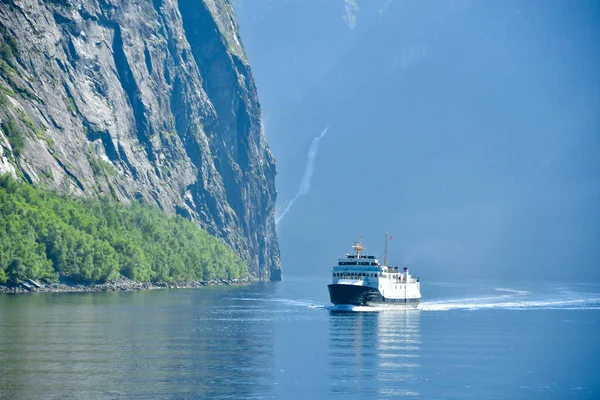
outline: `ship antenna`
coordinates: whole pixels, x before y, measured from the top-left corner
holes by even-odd
[[[384,234],[385,238],[384,255],[384,260],[383,265],[386,266],[387,266],[387,248],[389,232],[388,234],[387,232]]]

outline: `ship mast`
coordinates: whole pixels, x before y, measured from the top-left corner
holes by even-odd
[[[360,253],[363,249],[364,250],[366,249],[362,246],[361,241],[362,238],[359,235],[359,240],[351,247],[356,251],[357,257],[358,258],[360,258]]]
[[[387,266],[387,248],[389,233],[386,232],[384,235],[385,239],[384,254],[384,259],[383,266]]]

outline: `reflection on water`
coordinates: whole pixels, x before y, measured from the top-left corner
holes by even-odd
[[[230,294],[237,289],[209,290],[199,291],[160,291],[125,293],[77,294],[48,294],[25,296],[0,296],[0,397],[13,398],[88,398],[129,396],[150,397],[254,398],[268,390],[268,385],[272,378],[273,338],[268,328],[271,323],[261,310],[237,302]]]
[[[420,349],[420,311],[416,310],[388,311],[367,313],[357,312],[331,312],[329,322],[329,364],[330,378],[333,383],[332,395],[357,395],[375,398],[383,398],[403,396],[418,396],[416,372],[420,365],[419,361]]]
[[[323,287],[308,279],[244,287],[211,287],[194,290],[166,290],[128,293],[0,295],[0,399],[96,399],[101,398],[174,399],[192,398],[229,399],[275,398],[294,399],[346,398],[542,399],[598,398],[600,359],[598,334],[599,314],[590,301],[583,307],[564,306],[560,309],[478,307],[470,311],[446,306],[456,304],[490,303],[496,297],[505,304],[511,295],[521,302],[528,296],[538,303],[555,299],[554,295],[528,288],[528,292],[491,287],[486,292],[478,283],[467,287],[469,292],[454,296],[443,287],[437,293],[432,290],[425,310],[390,310],[370,312],[331,312],[317,305],[327,300]],[[564,299],[596,299],[600,290],[585,288],[587,295],[575,287]]]
[[[378,363],[379,371],[377,379],[382,382],[379,386],[379,397],[398,396],[418,396],[420,392],[416,391],[416,371],[420,366],[419,362],[420,346],[420,310],[408,310],[404,312],[378,312]]]

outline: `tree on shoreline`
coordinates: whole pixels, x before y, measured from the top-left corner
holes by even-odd
[[[106,199],[79,199],[61,195],[44,189],[38,189],[28,184],[17,182],[7,175],[0,177],[0,283],[14,283],[29,278],[53,283],[61,277],[80,283],[102,282],[115,279],[121,274],[139,282],[171,282],[245,277],[248,273],[246,263],[219,239],[210,235],[196,224],[179,216],[169,216],[154,208],[140,203],[123,204]]]

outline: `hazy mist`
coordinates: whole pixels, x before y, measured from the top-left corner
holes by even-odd
[[[405,264],[424,279],[446,281],[467,276],[521,280],[537,278],[583,282],[600,279],[600,5],[595,1],[504,1],[292,0],[288,1],[238,0],[234,3],[263,108],[266,135],[277,162],[278,203],[281,210],[299,193],[312,141],[328,126],[328,133],[320,141],[311,176],[310,190],[298,198],[278,225],[284,274],[329,274],[330,268],[360,234],[367,249],[382,257],[384,231],[393,235],[388,257],[392,264]]]

